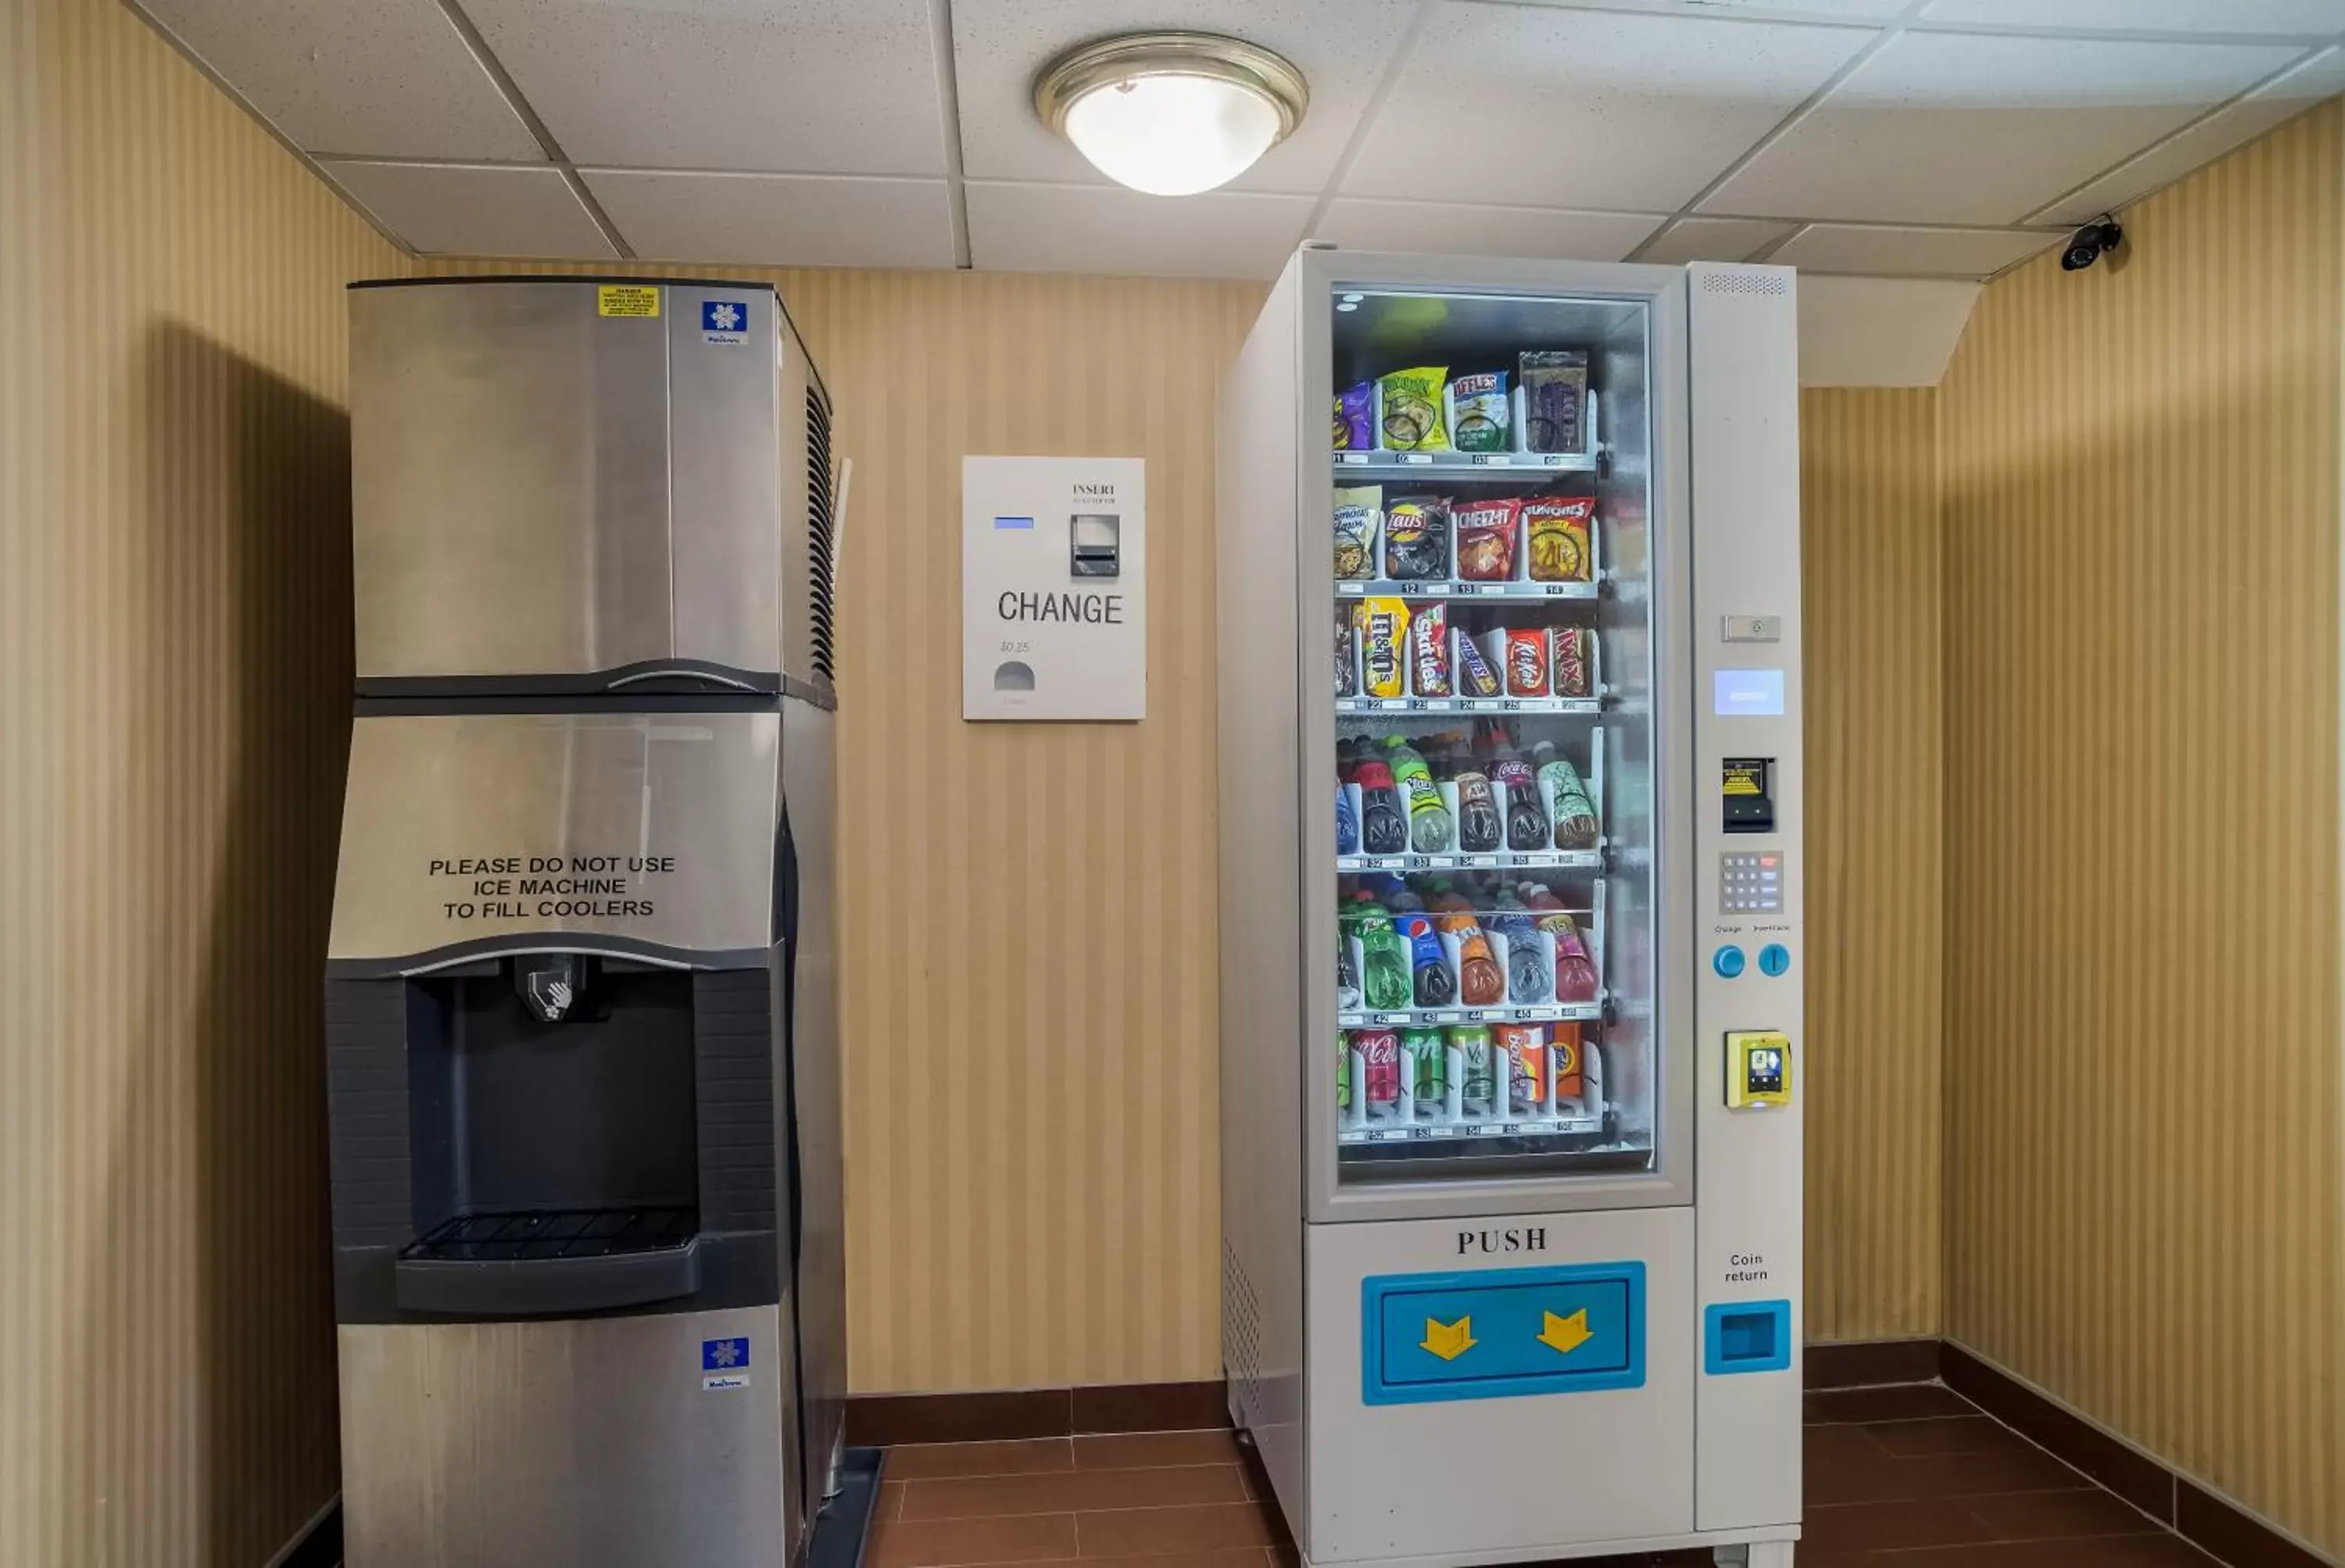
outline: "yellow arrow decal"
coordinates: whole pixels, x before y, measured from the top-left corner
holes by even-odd
[[[1594,1331],[1589,1327],[1587,1308],[1583,1308],[1566,1318],[1549,1311],[1545,1312],[1543,1331],[1538,1336],[1539,1341],[1564,1354],[1569,1354],[1594,1338]]]
[[[1444,1324],[1428,1317],[1426,1325],[1426,1333],[1421,1348],[1445,1360],[1452,1360],[1477,1344],[1471,1334],[1471,1320],[1469,1316],[1463,1316],[1453,1324]]]

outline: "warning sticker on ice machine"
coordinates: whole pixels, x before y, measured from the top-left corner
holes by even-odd
[[[701,1385],[705,1390],[721,1390],[746,1388],[749,1385],[750,1342],[747,1337],[702,1340],[702,1371]]]
[[[603,317],[640,318],[658,318],[661,314],[659,288],[645,286],[603,285],[597,288],[598,314]]]

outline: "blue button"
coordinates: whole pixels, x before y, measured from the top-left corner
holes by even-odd
[[[1712,960],[1713,970],[1720,977],[1730,980],[1740,976],[1744,971],[1746,961],[1744,952],[1738,945],[1723,944],[1715,951]]]
[[[1787,972],[1791,964],[1791,956],[1786,947],[1778,943],[1770,943],[1761,949],[1758,959],[1761,971],[1767,976],[1780,976]]]
[[[1375,1405],[1637,1388],[1644,1386],[1645,1278],[1641,1261],[1372,1278],[1363,1280],[1364,1402]]]

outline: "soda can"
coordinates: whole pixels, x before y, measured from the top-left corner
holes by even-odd
[[[1548,1098],[1548,1041],[1544,1028],[1537,1024],[1500,1024],[1494,1030],[1495,1044],[1505,1059],[1509,1085],[1508,1101],[1512,1114],[1535,1115],[1545,1111]]]
[[[1352,1102],[1352,1093],[1350,1066],[1351,1052],[1349,1036],[1345,1032],[1338,1030],[1338,1055],[1335,1076],[1336,1102],[1339,1114],[1349,1112]]]
[[[1447,1049],[1439,1030],[1432,1028],[1413,1028],[1402,1032],[1401,1047],[1408,1059],[1413,1098],[1420,1106],[1428,1104],[1437,1106],[1447,1099]]]
[[[1447,1044],[1460,1053],[1459,1084],[1463,1100],[1489,1106],[1497,1096],[1492,1039],[1490,1028],[1481,1025],[1460,1025],[1447,1030]]]
[[[1393,1029],[1363,1029],[1353,1032],[1351,1046],[1361,1054],[1363,1081],[1357,1088],[1370,1112],[1396,1106],[1400,1092],[1399,1034]]]

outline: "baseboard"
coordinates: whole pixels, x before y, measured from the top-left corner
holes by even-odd
[[[876,1445],[1048,1438],[1086,1434],[1227,1428],[1230,1424],[1224,1382],[1213,1380],[1195,1382],[1099,1385],[1013,1390],[849,1396],[846,1421],[849,1444]]]
[[[1803,1349],[1804,1388],[1811,1391],[1934,1381],[1939,1377],[1940,1341],[1933,1338],[1811,1344]]]
[[[341,1501],[339,1492],[320,1510],[286,1545],[269,1560],[265,1568],[337,1568],[343,1557],[343,1539]]]
[[[1944,1384],[2021,1434],[2232,1568],[2325,1568],[2335,1562],[2294,1540],[2276,1527],[2093,1422],[2053,1397],[1951,1340],[1941,1345],[1940,1369]]]

